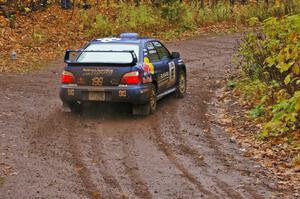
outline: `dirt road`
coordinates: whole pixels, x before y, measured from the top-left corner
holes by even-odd
[[[230,64],[238,36],[211,36],[173,43],[167,45],[172,49],[180,52],[188,67],[188,92],[186,98],[178,100],[172,95],[159,101],[157,113],[147,117],[135,117],[130,115],[130,106],[124,104],[94,105],[86,106],[82,115],[61,112],[58,94],[59,78],[62,64],[55,64],[38,72],[21,75],[0,75],[0,175],[0,198],[159,198],[269,198],[279,193],[276,189],[276,183],[265,177],[265,171],[255,162],[243,156],[243,151],[232,142],[220,126],[216,125],[214,114],[217,110],[214,102],[217,89],[221,87],[223,79],[229,76],[233,68]]]

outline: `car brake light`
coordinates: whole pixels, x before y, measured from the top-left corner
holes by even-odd
[[[123,75],[121,82],[121,84],[139,84],[142,80],[141,76],[140,75],[139,71],[132,71],[134,72],[125,73],[127,74]]]
[[[64,70],[62,73],[61,78],[61,83],[66,84],[68,84],[75,83],[75,79],[73,74],[70,72]]]

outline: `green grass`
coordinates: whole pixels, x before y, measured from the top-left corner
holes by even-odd
[[[168,5],[163,5],[159,8],[147,4],[143,4],[138,7],[125,3],[121,3],[117,5],[111,5],[109,8],[111,14],[103,15],[97,7],[87,11],[81,11],[77,17],[80,21],[79,27],[85,31],[88,36],[98,36],[116,35],[122,32],[128,31],[137,32],[147,35],[157,35],[163,33],[166,37],[170,38],[172,33],[182,33],[186,31],[193,31],[198,28],[204,26],[211,25],[222,22],[229,22],[238,26],[241,24],[246,24],[248,20],[254,17],[259,19],[261,21],[273,15],[283,14],[284,10],[281,8],[277,8],[271,7],[267,9],[262,3],[258,5],[254,4],[236,7],[232,9],[228,4],[221,3],[211,8],[209,7],[202,9],[196,5],[178,2]],[[295,5],[294,12],[300,9],[300,5]]]

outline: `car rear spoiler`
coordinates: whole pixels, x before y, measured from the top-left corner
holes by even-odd
[[[133,50],[127,51],[105,51],[87,50],[66,50],[64,60],[64,62],[68,64],[68,65],[77,66],[116,66],[135,66],[138,60],[136,55],[134,51]],[[86,52],[91,52],[98,53],[96,52],[107,53],[130,53],[132,57],[132,62],[128,63],[115,63],[109,62],[111,63],[95,62],[96,63],[90,62],[78,62],[77,60],[80,54]],[[72,53],[77,53],[77,55],[72,61],[70,58],[70,54]]]

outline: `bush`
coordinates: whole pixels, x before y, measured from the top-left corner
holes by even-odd
[[[266,107],[273,106],[270,110],[265,110],[267,121],[262,132],[261,137],[264,138],[268,136],[276,136],[291,132],[298,128],[300,122],[299,118],[300,106],[300,25],[300,15],[294,15],[278,19],[273,17],[266,19],[263,23],[263,30],[259,33],[252,33],[247,36],[239,49],[239,61],[246,76],[254,81],[260,81],[266,84],[269,92],[264,96],[262,96],[264,105]]]
[[[176,27],[180,29],[182,31],[194,29],[196,26],[196,22],[195,18],[197,14],[198,10],[197,7],[194,7],[184,3],[180,3],[179,1],[174,2],[176,3],[162,5],[161,10],[161,14],[162,18],[166,19],[169,24],[170,22],[170,26]]]
[[[113,29],[112,28],[112,24],[110,22],[105,16],[101,15],[96,15],[95,20],[95,24],[94,22],[92,31],[98,35],[109,35],[111,34]]]
[[[146,5],[140,5],[138,8],[132,5],[127,4],[125,3],[121,3],[118,9],[118,14],[116,19],[114,22],[119,28],[120,32],[123,31],[129,31],[144,32],[145,30],[154,29],[154,30],[164,25],[158,14],[156,14],[152,8]]]

